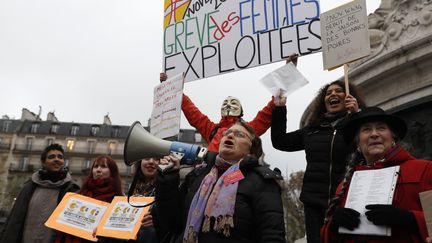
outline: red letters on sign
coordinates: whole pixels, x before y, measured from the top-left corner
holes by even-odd
[[[212,22],[215,24],[216,28],[216,29],[213,35],[214,38],[219,41],[225,37],[225,33],[227,33],[231,31],[232,27],[238,23],[240,19],[236,12],[231,12],[228,16],[227,20],[223,21],[221,25],[218,24],[212,16],[209,16]]]

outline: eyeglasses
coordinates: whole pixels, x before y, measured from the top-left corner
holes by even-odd
[[[59,159],[64,159],[64,156],[61,154],[50,154],[50,155],[46,157],[49,159],[53,159],[57,157]]]
[[[243,132],[238,130],[227,130],[221,134],[224,136],[229,136],[231,133],[234,137],[243,138],[247,138],[251,140],[253,139],[250,136]]]

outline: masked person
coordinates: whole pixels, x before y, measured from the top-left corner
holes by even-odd
[[[398,243],[417,243],[424,242],[428,234],[423,211],[418,194],[432,189],[432,161],[416,159],[397,143],[405,136],[407,129],[405,122],[396,116],[386,114],[383,110],[377,107],[369,107],[353,115],[346,125],[343,130],[343,137],[348,144],[353,144],[358,148],[352,155],[344,180],[339,186],[328,210],[326,223],[322,229],[323,242],[343,242]],[[391,228],[391,236],[360,235],[338,232],[338,228],[342,227],[352,230],[358,227],[360,222],[360,213],[353,209],[344,208],[352,177],[355,171],[375,170],[394,166],[400,166],[391,204],[370,204],[365,206],[365,215],[369,222],[361,222]]]
[[[182,111],[191,126],[193,126],[201,135],[208,145],[208,151],[217,152],[222,135],[222,129],[230,126],[236,122],[242,120],[243,110],[239,99],[229,96],[223,101],[221,108],[221,120],[217,123],[212,121],[198,109],[187,95],[183,94],[182,103]],[[259,111],[253,120],[246,123],[253,128],[258,136],[260,136],[266,132],[270,126],[271,122],[271,117],[274,104],[272,98],[263,109]],[[165,81],[167,77],[165,73],[161,73],[160,78],[161,82]]]
[[[68,192],[74,192],[79,190],[79,186],[72,182],[71,176],[64,164],[64,151],[61,145],[57,144],[51,144],[44,149],[41,155],[41,162],[42,168],[37,171],[32,175],[31,179],[26,182],[16,200],[4,229],[0,242],[16,243],[27,242],[31,243],[35,242],[44,243],[50,243],[54,242],[56,232],[44,225],[63,197]]]

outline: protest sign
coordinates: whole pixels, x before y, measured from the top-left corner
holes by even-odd
[[[141,222],[144,216],[149,210],[150,207],[142,207],[140,208],[131,206],[127,201],[127,197],[123,196],[116,196],[111,203],[107,211],[104,215],[97,230],[97,235],[102,236],[121,239],[129,239],[136,240],[137,233],[141,226]],[[155,199],[152,197],[130,197],[130,202],[135,204],[133,205],[145,205],[150,203]]]
[[[370,42],[368,28],[368,21],[366,9],[366,0],[356,0],[321,14],[321,28],[324,69],[332,69],[370,54]]]
[[[92,241],[97,241],[97,238],[92,235],[98,225],[102,217],[109,205],[108,203],[104,202],[81,195],[74,193],[66,193],[59,205],[58,205],[45,224],[47,227]]]
[[[321,50],[319,15],[320,11],[319,0],[301,0],[295,1],[285,0],[164,0],[164,19],[163,68],[169,77],[179,73],[185,72],[185,82],[283,60],[293,53],[304,55],[316,52]]]
[[[150,133],[157,137],[162,139],[170,137],[178,134],[180,127],[181,106],[183,91],[183,74],[179,74],[165,81],[158,85],[154,88],[154,92],[153,107],[150,125]]]
[[[138,231],[141,225],[141,221],[146,213],[149,211],[149,207],[140,208],[136,208],[128,204],[126,196],[115,196],[111,204],[75,193],[66,193],[62,200],[51,215],[45,224],[48,227],[75,236],[92,241],[98,241],[97,236],[103,236],[112,238],[127,239],[135,239]],[[153,201],[154,197],[130,197],[130,201],[137,205],[144,205]]]
[[[432,237],[432,190],[427,191],[419,193],[421,203],[428,232],[429,237]]]

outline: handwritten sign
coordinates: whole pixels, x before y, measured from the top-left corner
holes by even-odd
[[[186,82],[283,60],[293,53],[304,55],[320,51],[321,47],[319,17],[320,11],[319,0],[216,0],[164,0],[164,19],[163,68],[169,77],[184,72]]]
[[[321,23],[322,45],[323,60],[325,69],[332,69],[370,54],[370,42],[368,30],[368,21],[366,9],[366,0],[356,0],[321,14]]]
[[[179,74],[171,78],[160,84],[154,88],[154,96],[153,107],[150,125],[150,132],[155,136],[161,138],[165,138],[173,136],[179,133],[180,126],[181,106],[183,91],[183,74]]]

